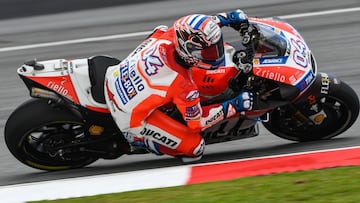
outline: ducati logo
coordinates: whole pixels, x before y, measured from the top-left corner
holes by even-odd
[[[144,128],[140,133],[141,135],[153,137],[152,138],[156,140],[153,140],[160,144],[170,148],[173,149],[174,149],[180,144],[180,140],[177,138],[173,136],[169,135],[168,134],[164,135],[160,133],[150,129]]]

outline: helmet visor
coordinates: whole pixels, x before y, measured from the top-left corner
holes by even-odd
[[[206,64],[210,65],[209,69],[217,68],[218,67],[224,65],[225,58],[224,53],[224,46],[222,36],[218,41],[218,42],[209,46],[202,48],[195,46],[188,47],[188,50],[191,55],[195,58],[199,60],[200,64]]]

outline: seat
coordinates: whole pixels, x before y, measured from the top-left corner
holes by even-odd
[[[106,104],[104,93],[104,88],[105,76],[107,69],[109,66],[113,66],[119,64],[121,61],[113,57],[100,55],[101,56],[96,56],[88,58],[89,70],[89,75],[91,86],[91,93],[93,97],[94,100],[99,103]]]

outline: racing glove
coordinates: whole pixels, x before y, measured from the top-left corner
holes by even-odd
[[[238,31],[239,31],[248,27],[248,18],[247,16],[242,10],[238,9],[236,10],[230,11],[226,13],[220,13],[215,16],[217,17],[219,25],[222,26],[229,26]]]
[[[225,118],[228,118],[239,112],[243,111],[247,111],[252,109],[253,107],[253,95],[251,92],[247,91],[243,91],[234,98],[233,98],[222,103],[221,104],[223,107]]]

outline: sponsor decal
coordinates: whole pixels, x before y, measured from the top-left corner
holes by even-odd
[[[311,83],[314,79],[314,75],[312,73],[308,75],[305,80],[306,84],[306,85],[310,85]]]
[[[48,88],[73,101],[78,104],[79,104],[79,100],[76,93],[69,75],[64,75],[62,76],[58,76],[54,77],[52,76],[46,77],[32,76],[28,76],[28,78]]]
[[[275,58],[271,59],[263,59],[261,63],[264,64],[277,64],[282,63],[283,60],[280,58]]]
[[[122,86],[120,80],[118,79],[116,79],[115,83],[115,87],[118,94],[121,100],[124,105],[128,103],[129,100],[127,96],[126,97],[126,93],[123,89],[122,91]]]
[[[66,81],[66,78],[64,78],[61,82],[61,84],[57,84],[57,83],[53,81],[49,81],[47,85],[47,87],[67,97],[69,92],[70,91],[63,86]]]
[[[113,72],[113,76],[115,77],[119,77],[120,73],[119,75],[119,70],[118,72],[117,70]]]
[[[91,125],[89,129],[89,130],[90,135],[101,135],[103,133],[104,129],[102,126],[96,125]]]
[[[145,128],[139,133],[144,136],[149,136],[155,139],[153,140],[160,144],[164,145],[172,149],[174,149],[179,145],[180,141],[179,139],[175,137],[168,134],[164,135],[163,134],[151,129]]]
[[[300,91],[302,91],[308,87],[309,87],[309,86],[315,79],[315,77],[312,71],[309,71],[307,74],[296,86]]]
[[[307,98],[309,104],[312,105],[310,104],[315,104],[317,100],[315,95],[309,95]]]
[[[207,69],[206,74],[221,74],[226,72],[224,68],[217,68],[219,69],[212,70],[208,70]]]
[[[194,90],[190,92],[186,97],[187,102],[188,101],[191,101],[195,99],[199,98],[199,92],[196,90]]]
[[[319,91],[323,94],[328,94],[329,89],[330,85],[330,80],[328,74],[324,73],[321,73],[321,91]]]
[[[204,119],[205,121],[205,126],[211,126],[217,123],[222,120],[223,120],[224,116],[224,113],[222,108],[224,107],[220,106],[219,107],[211,109],[209,112],[209,116]]]
[[[286,76],[278,72],[272,71],[268,69],[263,69],[259,68],[257,69],[255,74],[261,77],[267,78],[273,80],[281,82],[285,82],[286,80]]]
[[[185,120],[194,120],[199,118],[200,117],[201,109],[199,104],[198,103],[195,105],[190,107],[186,107],[185,112]]]
[[[294,85],[300,81],[304,81],[305,86],[306,85],[304,79],[305,81],[305,78],[309,77],[308,82],[309,82],[313,81],[314,77],[313,73],[310,71],[305,72],[304,70],[297,69],[291,66],[273,65],[274,66],[269,66],[255,67],[253,70],[254,75],[261,77],[267,78],[272,80],[284,83]],[[313,75],[308,75],[311,74]]]
[[[297,80],[295,76],[296,75],[293,75],[289,77],[289,80],[291,84],[294,84]]]
[[[321,125],[323,122],[327,117],[326,113],[323,110],[313,115],[309,116],[310,119],[317,125]]]
[[[169,63],[168,61],[167,52],[166,54],[166,49],[164,47],[160,46],[159,47],[159,52],[162,59],[165,63]]]
[[[139,91],[139,92],[144,90],[145,88],[144,84],[143,86],[143,81],[141,77],[135,70],[136,66],[135,63],[132,63],[130,66],[129,70],[129,74],[130,78],[133,82],[137,91]]]
[[[261,58],[260,60],[260,64],[264,65],[269,64],[285,64],[287,61],[288,57],[276,57],[274,58]]]
[[[114,75],[118,75],[118,76],[115,81],[115,86],[118,94],[121,100],[124,105],[126,104],[132,99],[141,91],[145,89],[142,78],[136,73],[135,68],[135,64],[132,64],[129,68],[129,63],[127,60],[126,62],[121,64],[119,70],[119,72],[115,71]]]

